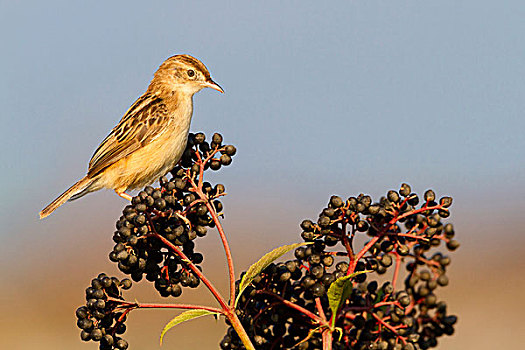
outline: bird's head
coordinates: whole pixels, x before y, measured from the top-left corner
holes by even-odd
[[[216,83],[212,79],[208,70],[204,64],[197,59],[189,55],[177,55],[171,57],[164,61],[155,73],[150,85],[149,89],[175,92],[192,95],[206,87],[211,88],[223,93],[223,89]]]

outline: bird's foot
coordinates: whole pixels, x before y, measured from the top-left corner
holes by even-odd
[[[120,192],[114,191],[118,194],[117,195],[129,201],[131,201],[133,197],[128,194],[124,192]]]

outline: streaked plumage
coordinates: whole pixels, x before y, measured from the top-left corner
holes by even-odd
[[[142,187],[153,182],[166,173],[178,162],[185,148],[193,110],[192,96],[206,86],[224,92],[212,79],[206,67],[198,60],[188,55],[178,55],[169,58],[159,67],[147,90],[129,109],[96,150],[89,163],[88,174],[40,212],[40,219],[48,216],[57,208],[68,200],[73,200],[81,197],[88,193],[104,188],[114,189],[119,195],[127,198],[125,191]]]

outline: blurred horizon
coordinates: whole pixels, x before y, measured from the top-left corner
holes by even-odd
[[[101,271],[122,276],[108,259],[114,224],[126,202],[109,191],[101,191],[65,205],[41,222],[37,212],[84,175],[93,151],[136,98],[142,94],[161,61],[174,54],[188,53],[202,60],[226,94],[205,90],[195,96],[191,132],[219,133],[239,150],[231,166],[211,175],[208,181],[226,185],[225,222],[238,274],[269,249],[300,240],[299,222],[306,218],[315,219],[333,193],[345,198],[365,192],[375,199],[406,182],[420,195],[429,188],[454,198],[451,219],[462,247],[451,255],[450,285],[438,294],[449,302],[449,311],[460,316],[456,334],[443,339],[438,349],[468,349],[520,348],[525,321],[520,318],[523,277],[525,189],[525,117],[525,36],[525,2],[514,0],[423,3],[415,1],[338,1],[327,4],[312,1],[220,2],[159,2],[117,1],[101,4],[55,0],[51,1],[0,1],[0,24],[4,54],[0,59],[3,142],[0,178],[0,262],[4,268],[0,273],[0,347],[14,349],[96,348],[80,341],[73,314],[90,280]],[[220,321],[198,320],[169,332],[164,347],[216,349],[225,325]],[[133,348],[158,348],[158,334],[174,313],[149,310],[132,315],[125,337]],[[212,279],[225,290],[224,259],[217,236],[211,232],[197,244]],[[143,283],[129,293],[141,300],[161,300]],[[201,288],[195,293],[184,291],[182,302],[211,301]],[[210,329],[209,337],[202,337],[202,328]]]

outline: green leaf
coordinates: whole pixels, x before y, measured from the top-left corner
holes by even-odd
[[[355,272],[349,275],[345,276],[339,278],[331,284],[328,290],[327,294],[329,302],[329,306],[332,311],[332,325],[334,325],[335,318],[340,307],[346,300],[350,295],[352,291],[352,283],[351,279],[356,276],[364,273],[371,272],[371,270],[367,270],[365,271],[361,271]]]
[[[206,310],[198,309],[192,309],[187,311],[183,312],[171,320],[164,328],[161,333],[160,338],[160,343],[161,347],[165,333],[173,327],[183,322],[193,319],[208,315],[219,315],[219,313],[214,312]]]
[[[240,283],[239,288],[239,293],[236,298],[235,305],[237,305],[239,299],[243,292],[254,279],[268,266],[274,261],[283,255],[292,250],[300,246],[308,244],[313,244],[313,242],[301,242],[303,243],[298,243],[279,247],[266,254],[260,259],[255,263],[251,265],[244,275]]]

